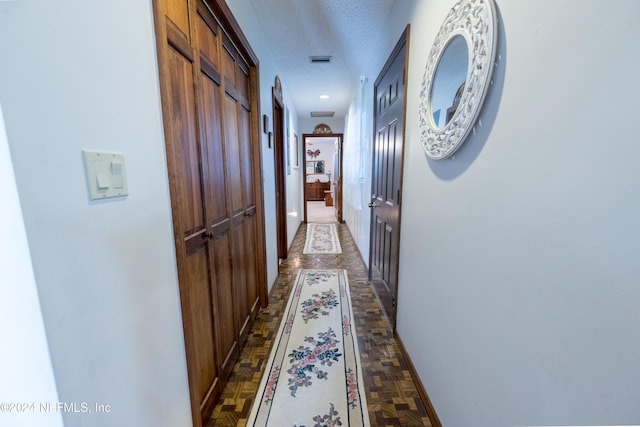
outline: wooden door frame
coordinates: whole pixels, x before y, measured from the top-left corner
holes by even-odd
[[[343,168],[343,154],[344,134],[338,133],[315,134],[311,133],[312,134],[303,134],[302,141],[303,147],[303,156],[302,167],[304,167],[302,177],[303,199],[304,211],[303,222],[307,224],[307,197],[306,184],[307,180],[306,167],[307,155],[304,147],[307,138],[338,138],[339,144],[338,154],[339,156],[339,173],[340,178],[339,185],[339,192],[335,192],[340,195],[334,198],[334,203],[338,208],[337,220],[340,224],[344,222],[342,214],[343,213],[342,204],[343,174],[342,176]]]
[[[288,255],[288,247],[286,191],[285,137],[284,132],[284,117],[285,111],[283,103],[276,88],[272,88],[272,101],[273,109],[272,113],[273,121],[274,171],[275,176],[276,216],[277,254],[279,259],[286,259]]]

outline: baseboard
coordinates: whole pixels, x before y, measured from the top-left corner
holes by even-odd
[[[418,375],[414,365],[406,350],[406,349],[402,340],[396,331],[394,335],[400,350],[408,366],[412,378],[415,384],[433,427],[442,427],[441,423],[427,393],[427,392]]]

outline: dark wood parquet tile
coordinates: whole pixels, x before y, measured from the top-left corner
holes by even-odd
[[[270,296],[269,306],[259,313],[226,386],[207,426],[245,426],[258,388],[264,366],[266,362],[295,278],[299,269],[319,268],[334,269],[338,268],[347,270],[360,351],[368,408],[372,426],[380,427],[391,426],[432,426],[389,325],[371,288],[367,282],[367,271],[347,226],[340,223],[338,230],[343,253],[339,255],[302,255],[306,234],[306,227],[303,223],[296,235],[289,251],[289,257],[281,262],[279,274]]]

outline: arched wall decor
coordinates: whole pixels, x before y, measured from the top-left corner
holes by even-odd
[[[425,70],[420,94],[419,119],[421,130],[421,142],[428,156],[433,159],[445,159],[459,149],[474,126],[487,93],[494,67],[497,48],[497,25],[496,8],[493,0],[459,0],[451,9],[439,31],[430,52]],[[446,68],[452,64],[464,63],[464,58],[455,58],[454,55],[463,56],[465,44],[468,57],[466,64],[466,78],[454,85],[441,83],[456,71]],[[439,92],[445,86],[454,87],[450,94],[450,108],[434,110],[434,99],[440,97]],[[441,113],[447,115],[444,124],[439,124]]]
[[[314,127],[313,134],[331,134],[332,132],[331,128],[326,124],[322,123],[321,123]]]

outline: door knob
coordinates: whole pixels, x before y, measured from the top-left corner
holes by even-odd
[[[380,206],[374,202],[370,202],[368,205],[369,208],[372,208]]]

